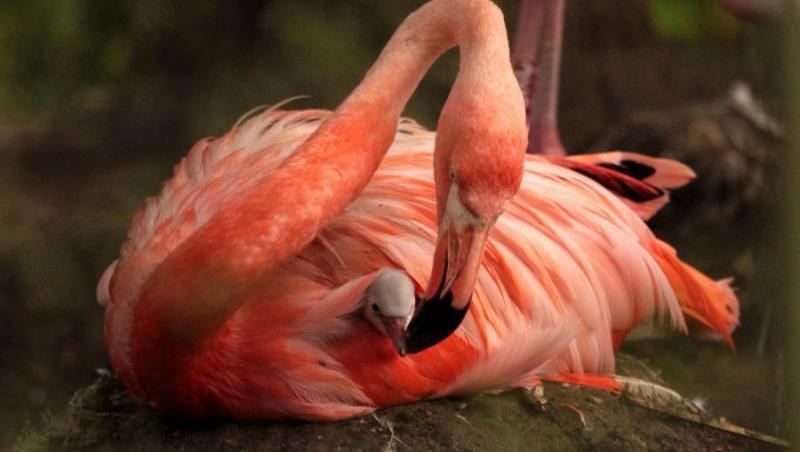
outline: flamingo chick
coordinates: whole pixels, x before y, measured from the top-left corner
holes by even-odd
[[[365,293],[363,310],[364,316],[378,331],[390,338],[400,356],[404,356],[406,352],[406,329],[411,321],[414,311],[416,300],[414,283],[406,273],[395,269],[385,269],[380,271],[373,281],[367,288]]]

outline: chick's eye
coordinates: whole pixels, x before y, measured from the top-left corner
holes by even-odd
[[[449,174],[449,178],[450,176],[451,181],[454,181],[456,178],[455,168],[451,168]]]
[[[375,312],[379,312],[380,310],[379,306],[377,304],[373,303],[371,306],[372,310]]]

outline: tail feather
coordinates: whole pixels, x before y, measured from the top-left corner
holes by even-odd
[[[731,286],[732,278],[715,281],[694,268],[680,261],[677,256],[675,250],[664,242],[658,241],[654,255],[676,294],[683,313],[716,333],[733,349],[734,345],[732,334],[739,323],[739,306],[737,298]]]
[[[691,169],[681,163],[671,160],[645,156],[629,152],[616,151],[603,153],[578,155],[562,158],[551,158],[554,163],[571,169],[592,179],[614,193],[643,219],[648,220],[669,201],[669,190],[681,187],[693,179],[695,175]]]
[[[682,187],[695,178],[695,173],[687,166],[674,160],[647,156],[632,152],[617,151],[569,156],[570,160],[612,169],[636,178],[650,185],[664,189],[674,189]]]

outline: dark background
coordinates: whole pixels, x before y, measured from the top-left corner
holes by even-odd
[[[175,164],[199,137],[223,134],[246,110],[300,94],[312,96],[292,106],[333,108],[357,84],[397,24],[422,1],[371,2],[367,1],[313,2],[309,0],[202,0],[191,2],[88,0],[3,0],[0,11],[0,450],[11,443],[21,427],[61,410],[75,389],[94,380],[95,369],[108,366],[102,339],[102,312],[94,297],[95,284],[106,265],[116,257],[130,220],[148,195],[155,195]],[[783,434],[786,421],[784,357],[788,317],[771,271],[780,265],[777,222],[787,210],[772,196],[783,188],[770,180],[785,153],[782,126],[787,108],[783,34],[780,20],[755,24],[743,22],[706,0],[585,0],[568,2],[559,118],[563,140],[572,153],[618,147],[680,158],[698,170],[699,182],[675,196],[675,202],[652,223],[657,233],[674,243],[684,258],[717,278],[736,274],[743,310],[736,355],[718,344],[700,343],[670,336],[633,342],[625,349],[653,360],[669,382],[686,394],[706,398],[712,412],[767,432]],[[452,51],[433,67],[405,112],[432,128],[457,67],[457,54]],[[756,102],[742,112],[728,93],[738,81],[746,83]],[[513,34],[518,6],[517,1],[499,1]]]

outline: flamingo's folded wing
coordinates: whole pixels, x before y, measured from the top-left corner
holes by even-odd
[[[578,155],[562,158],[553,158],[552,162],[571,169],[592,179],[616,195],[643,219],[648,220],[669,201],[669,190],[681,187],[693,179],[695,175],[691,169],[676,161],[646,156],[630,152],[614,151],[605,153]]]

